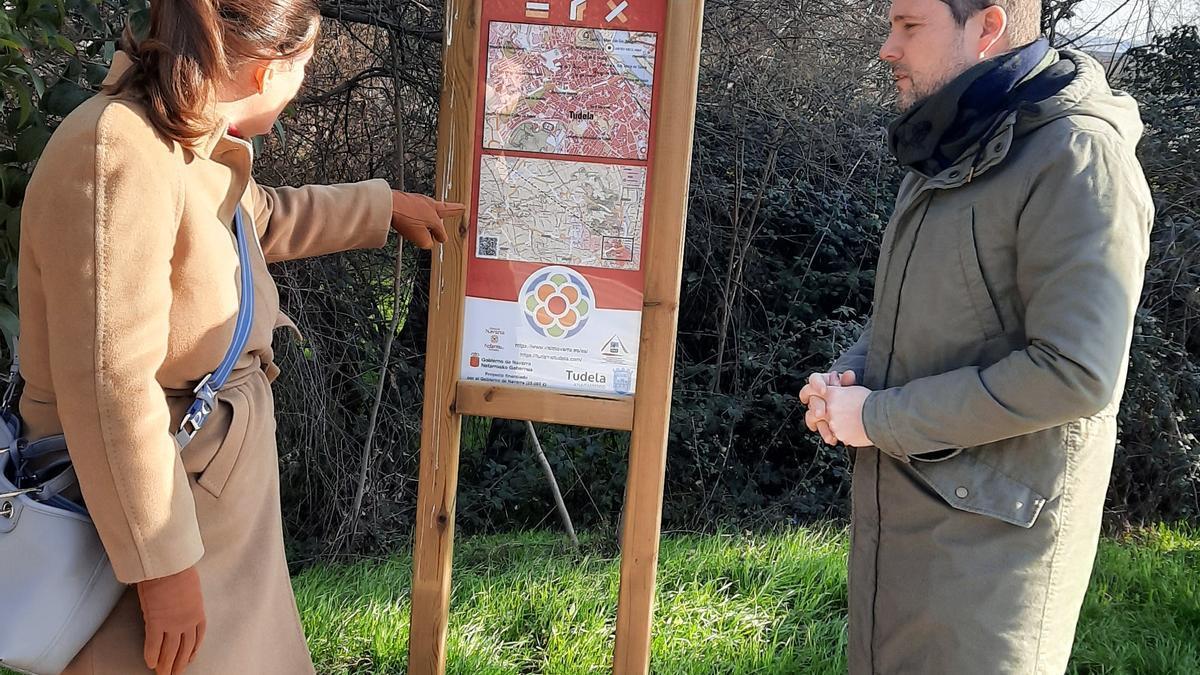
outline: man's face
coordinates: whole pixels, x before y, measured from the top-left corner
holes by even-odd
[[[948,5],[941,0],[893,0],[890,13],[891,32],[880,51],[880,57],[892,67],[898,91],[900,108],[905,110],[934,93],[947,83],[981,60],[976,39],[970,39],[975,19],[969,20],[966,26],[958,25]]]

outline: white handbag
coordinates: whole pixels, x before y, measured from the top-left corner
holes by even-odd
[[[74,482],[73,469],[57,465],[47,470],[61,472],[41,486],[19,487],[16,477],[18,461],[46,458],[66,448],[59,435],[24,448],[46,451],[35,457],[21,456],[16,419],[7,412],[0,429],[0,520],[0,612],[0,664],[24,672],[44,675],[61,673],[106,619],[126,588],[116,579],[95,528],[86,511],[56,492]]]

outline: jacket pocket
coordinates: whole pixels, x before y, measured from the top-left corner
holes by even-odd
[[[956,457],[963,452],[963,448],[954,448],[950,449],[942,450],[919,454],[911,454],[908,456],[911,460],[926,463],[934,463],[947,461]]]
[[[950,506],[959,510],[991,517],[1024,528],[1032,528],[1046,502],[1046,497],[1027,485],[1012,478],[979,459],[975,452],[968,451],[939,462],[913,462],[908,466]]]
[[[218,396],[218,410],[202,430],[185,452],[193,450],[193,446],[199,445],[197,454],[185,459],[185,467],[196,475],[197,484],[215,497],[220,497],[233,471],[246,440],[249,423],[249,401],[236,387],[221,392]],[[225,423],[221,424],[221,417],[225,417]]]
[[[986,340],[1004,336],[1004,328],[998,311],[987,285],[979,262],[975,231],[975,214],[973,205],[965,208],[959,229],[958,254],[966,291]]]

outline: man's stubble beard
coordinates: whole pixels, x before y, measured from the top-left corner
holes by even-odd
[[[952,81],[972,66],[962,54],[962,48],[963,38],[961,33],[954,51],[956,60],[946,69],[935,75],[931,75],[929,81],[919,80],[916,74],[911,71],[906,71],[909,78],[909,89],[907,93],[900,92],[897,102],[900,112],[906,112],[935,94]]]

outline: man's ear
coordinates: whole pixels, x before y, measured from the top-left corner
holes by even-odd
[[[978,43],[977,52],[982,60],[988,59],[1011,50],[1011,41],[1007,33],[1008,20],[1006,11],[1000,5],[992,5],[980,11],[980,26],[981,32]]]

